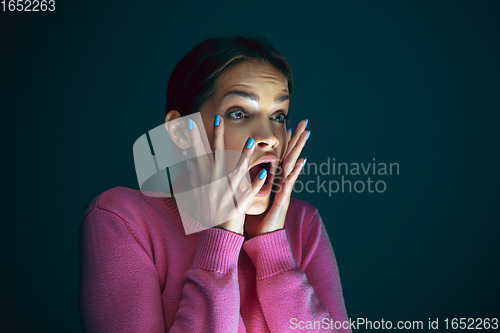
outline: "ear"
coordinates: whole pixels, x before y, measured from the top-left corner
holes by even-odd
[[[182,118],[180,114],[177,110],[172,110],[167,113],[165,120],[165,126],[168,133],[173,142],[180,148],[183,149],[189,148],[191,145],[191,139],[188,133],[188,127],[187,120]]]

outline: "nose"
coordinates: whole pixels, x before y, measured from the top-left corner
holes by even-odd
[[[262,124],[258,126],[258,129],[253,133],[252,137],[255,139],[256,149],[265,149],[269,150],[277,148],[279,144],[279,140],[272,128],[269,124],[267,125]]]

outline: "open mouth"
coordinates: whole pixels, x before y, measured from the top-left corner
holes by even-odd
[[[274,174],[276,170],[276,166],[272,163],[277,161],[273,158],[270,162],[268,158],[267,160],[255,165],[249,169],[249,172],[252,182],[257,178],[259,174],[264,168],[267,172],[267,175],[264,181],[264,183],[259,191],[256,196],[260,197],[264,197],[268,196],[271,192],[273,184],[274,178]]]
[[[262,162],[264,163],[260,163],[254,166],[249,170],[251,181],[252,181],[258,176],[262,169],[264,169],[267,171],[268,175],[265,180],[265,184],[267,184],[269,178],[271,166],[271,162]]]

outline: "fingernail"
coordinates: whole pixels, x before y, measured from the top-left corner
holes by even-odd
[[[266,176],[267,172],[267,171],[266,169],[262,169],[260,173],[259,174],[259,179],[261,179],[261,180]]]
[[[219,126],[220,124],[220,117],[217,113],[215,116],[215,118],[214,122],[215,126]]]
[[[304,167],[307,161],[307,158],[305,158],[303,164]]]
[[[303,129],[306,129],[308,124],[308,119],[306,119],[306,120],[305,128]]]
[[[307,136],[306,141],[308,140],[311,134],[311,132],[310,130]]]
[[[193,128],[193,123],[191,119],[188,119],[188,126],[189,130],[192,130]]]
[[[188,161],[186,161],[186,165],[189,172],[190,171],[190,167]]]
[[[248,149],[252,148],[252,147],[254,143],[254,139],[250,137],[249,137],[246,143],[246,148]]]
[[[290,127],[290,136],[292,136],[292,129]]]

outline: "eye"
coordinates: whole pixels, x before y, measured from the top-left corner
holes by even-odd
[[[236,119],[241,119],[245,117],[248,117],[244,111],[240,110],[236,110],[231,112],[227,115],[229,118]]]
[[[275,120],[280,123],[285,123],[285,122],[287,119],[287,115],[283,113],[281,113],[277,115],[271,118],[271,119]]]

